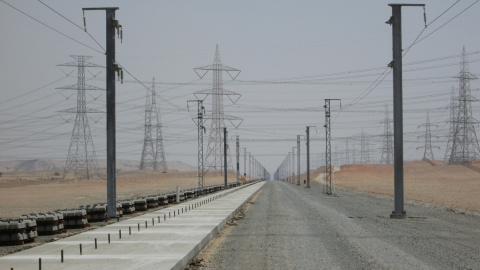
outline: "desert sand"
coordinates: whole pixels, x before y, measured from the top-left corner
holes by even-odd
[[[60,176],[48,171],[39,171],[35,172],[5,172],[0,179],[0,218],[17,218],[23,214],[46,212],[61,209],[77,208],[82,205],[106,202],[107,181],[98,179],[92,180],[60,180]],[[168,171],[164,173],[160,171],[121,171],[117,177],[117,199],[120,200],[165,193],[175,191],[177,184],[182,190],[195,188],[197,183],[197,172]],[[205,178],[205,186],[225,183],[222,175],[214,175],[208,174]],[[229,183],[237,180],[233,175],[229,175]]]
[[[106,202],[106,180],[60,180],[60,176],[56,175],[54,171],[37,171],[35,172],[5,172],[0,179],[0,218],[16,218],[23,214],[53,211],[57,209],[75,208],[81,205]],[[409,202],[418,202],[430,207],[440,206],[450,210],[461,212],[470,211],[480,214],[480,162],[469,166],[459,165],[447,165],[442,162],[415,161],[404,163],[404,177],[405,199]],[[164,193],[174,191],[178,184],[182,190],[196,187],[197,172],[169,171],[165,173],[156,171],[121,170],[117,178],[117,200],[126,199]],[[379,196],[393,197],[393,165],[379,164],[340,165],[340,170],[334,173],[333,181],[337,189],[344,189]],[[224,180],[223,175],[206,175],[205,185],[222,184]],[[313,184],[321,184],[323,177],[323,168],[312,170],[311,177]],[[229,175],[229,182],[235,181],[235,175]],[[304,173],[302,180],[306,178]]]
[[[468,166],[462,165],[448,165],[439,161],[428,162],[426,161],[404,162],[404,186],[405,200],[413,202],[420,202],[427,206],[443,206],[447,209],[462,212],[469,211],[480,213],[480,163],[475,163]],[[340,166],[340,170],[334,173],[334,182],[337,188],[341,188],[358,192],[366,193],[378,196],[384,196],[393,197],[393,191],[394,175],[393,164],[370,164],[366,165],[344,165]],[[323,174],[322,170],[318,170],[316,175]]]

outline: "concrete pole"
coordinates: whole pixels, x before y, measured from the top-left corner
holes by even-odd
[[[115,26],[114,28],[115,12],[116,8],[107,8],[106,11],[106,108],[106,114],[107,153],[107,206],[108,212],[107,214],[109,218],[113,218],[117,216],[116,205],[116,135],[115,102],[115,71],[113,66],[115,62]]]
[[[306,188],[310,188],[310,154],[309,137],[309,126],[307,126],[306,129],[306,137],[307,159],[307,184]]]
[[[228,188],[227,179],[227,128],[225,127],[223,128],[224,134],[224,188],[226,189]]]
[[[295,170],[296,172],[295,167],[296,167],[295,164],[295,148],[297,147],[292,147],[292,160],[291,158],[292,166],[292,183],[295,183]]]
[[[393,87],[394,135],[394,210],[390,216],[391,218],[400,219],[404,219],[407,217],[406,212],[404,209],[404,187],[403,146],[403,106],[402,93],[403,89],[402,80],[402,47],[401,14],[401,6],[425,6],[422,4],[389,4],[392,8],[392,18],[388,21],[392,26],[393,58],[393,60],[390,66],[393,68]]]
[[[300,185],[300,136],[302,135],[297,135],[297,185]]]
[[[204,168],[203,145],[203,116],[204,112],[203,101],[201,100],[197,100],[197,129],[198,143],[197,141],[198,147],[198,152],[197,156],[198,160],[197,186],[197,191],[196,196],[199,196],[199,189],[201,190],[200,192],[203,193],[204,183],[204,174],[205,176]]]
[[[247,162],[246,164],[247,156],[246,147],[244,147],[244,184],[247,179],[246,178],[246,177],[247,173],[246,175]]]
[[[393,90],[394,132],[394,210],[391,216],[403,218],[407,214],[404,210],[404,198],[403,151],[403,125],[402,78],[402,48],[401,25],[401,5],[394,5],[392,8],[393,24],[392,22],[393,57]]]
[[[88,10],[106,10],[106,122],[107,156],[107,215],[109,218],[113,218],[117,216],[116,191],[116,132],[115,107],[116,103],[115,98],[115,72],[114,65],[116,64],[115,55],[115,11],[119,9],[118,7],[103,7],[99,8],[83,8],[83,11]]]
[[[249,175],[251,181],[252,179],[252,159],[251,152],[247,153],[249,154]]]
[[[239,137],[237,134],[236,139],[236,166],[237,164],[236,172],[236,176],[237,186],[239,183],[240,165],[239,166],[240,162],[239,160],[240,156],[240,148],[239,141]]]
[[[286,159],[287,169],[287,182],[291,182],[291,160],[290,158],[291,152],[288,152]]]

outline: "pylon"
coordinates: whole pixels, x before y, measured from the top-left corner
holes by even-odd
[[[166,162],[164,149],[163,146],[162,125],[160,119],[160,115],[156,103],[155,79],[153,77],[152,86],[149,92],[147,89],[145,111],[145,132],[144,141],[140,165],[139,169],[142,170],[160,170],[158,169],[167,170],[168,168]],[[152,133],[152,129],[155,128],[156,137],[153,140]],[[155,120],[156,124],[152,124],[153,120]]]
[[[197,117],[193,119],[197,126],[197,132],[198,152],[197,159],[198,163],[197,178],[197,196],[203,194],[205,170],[204,169],[203,135],[205,130],[204,124],[204,113],[205,109],[204,109],[202,100],[191,100],[187,102],[187,107],[190,102],[197,102]]]
[[[224,89],[223,84],[222,72],[225,71],[233,80],[239,75],[240,70],[223,65],[221,62],[219,50],[217,46],[213,65],[204,66],[194,69],[197,74],[200,78],[204,77],[208,71],[213,70],[213,87],[214,88],[196,92],[195,95],[197,98],[202,95],[212,95],[212,111],[210,115],[207,114],[203,119],[211,119],[207,149],[205,157],[205,163],[206,171],[223,172],[224,167],[223,162],[224,151],[223,140],[223,127],[225,127],[225,120],[229,120],[236,129],[244,119],[224,114],[223,95],[227,96],[235,104],[240,97],[240,94]],[[228,158],[228,163],[231,168],[232,165],[231,158]]]
[[[74,178],[77,179],[91,179],[96,176],[101,178],[98,168],[97,160],[94,145],[89,126],[87,113],[102,113],[101,111],[93,109],[87,109],[86,104],[86,90],[105,90],[97,87],[91,86],[85,84],[85,67],[102,67],[102,66],[85,61],[92,56],[72,55],[71,57],[77,61],[57,65],[60,66],[64,66],[77,67],[78,73],[77,84],[58,88],[56,89],[73,90],[77,90],[77,107],[58,112],[67,113],[76,113],[74,127],[72,133],[70,145],[64,170],[63,179],[65,179],[68,172],[73,170]]]
[[[444,160],[445,164],[449,162],[452,148],[452,144],[454,136],[453,136],[455,132],[455,124],[457,106],[456,101],[457,103],[457,99],[455,95],[454,89],[452,86],[451,99],[449,107],[450,112],[449,125],[449,131],[446,150]]]
[[[384,124],[384,134],[382,135],[383,139],[383,147],[381,148],[382,152],[380,163],[390,164],[393,163],[393,134],[391,130],[391,121],[388,108],[388,105],[386,105],[386,109],[385,118],[383,122]]]
[[[329,195],[332,195],[332,173],[331,150],[331,124],[330,117],[331,119],[330,102],[333,100],[341,100],[339,99],[325,99],[325,106],[324,104],[325,112],[325,125],[324,125],[326,133],[326,139],[325,167],[325,178],[326,186],[325,193]]]
[[[425,135],[417,137],[418,138],[424,137],[425,139],[425,144],[423,147],[419,147],[416,149],[424,148],[424,152],[423,159],[426,160],[424,159],[434,160],[434,157],[432,148],[431,136],[432,138],[431,131],[431,125],[429,117],[429,112],[427,109],[427,114],[426,123],[423,125],[418,126],[420,127],[425,126]],[[438,147],[434,147],[439,149],[441,149]]]
[[[364,128],[362,128],[361,139],[360,158],[360,163],[363,164],[369,164],[370,162],[370,157],[369,144],[366,139],[365,136]]]
[[[472,117],[472,107],[471,103],[479,100],[471,96],[470,81],[478,78],[469,72],[468,63],[466,56],[465,48],[463,47],[460,73],[457,78],[459,78],[459,90],[458,99],[456,103],[458,107],[456,108],[455,115],[455,119],[453,119],[453,130],[452,139],[448,142],[452,144],[446,148],[451,150],[448,163],[451,164],[469,162],[476,160],[480,157],[480,149],[474,126],[478,121]]]

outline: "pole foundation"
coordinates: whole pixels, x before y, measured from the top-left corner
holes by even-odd
[[[399,213],[392,212],[392,214],[390,214],[390,219],[407,219],[407,215],[405,211],[402,211],[404,212],[397,214]]]

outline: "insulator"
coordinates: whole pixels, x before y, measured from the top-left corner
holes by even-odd
[[[84,27],[84,31],[87,32],[86,25],[85,11],[83,9],[83,15]]]
[[[123,84],[123,80],[124,76],[123,69],[121,71],[121,84]]]
[[[121,28],[120,31],[120,35],[121,43],[123,43],[123,28]]]

